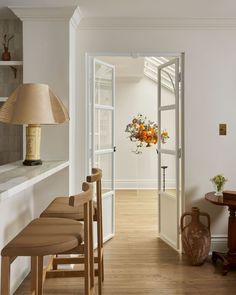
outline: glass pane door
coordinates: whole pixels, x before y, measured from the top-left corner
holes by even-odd
[[[164,64],[158,67],[158,118],[159,134],[158,138],[161,139],[161,131],[168,131],[169,139],[164,143],[160,140],[158,142],[158,180],[159,202],[159,232],[160,238],[176,249],[179,249],[179,234],[180,202],[181,197],[180,192],[180,169],[181,165],[180,148],[180,142],[179,138],[180,132],[179,114],[180,110],[179,96],[180,92],[179,82],[179,58],[175,58]],[[162,83],[163,79],[170,79],[172,87],[167,94],[163,89]]]
[[[114,235],[114,204],[115,200],[114,181],[114,149],[115,145],[114,140],[114,113],[115,91],[115,70],[114,66],[103,62],[97,59],[93,59],[93,84],[91,110],[92,124],[91,149],[92,147],[91,166],[100,168],[103,172],[102,183],[103,205],[103,213],[104,239],[106,240]]]

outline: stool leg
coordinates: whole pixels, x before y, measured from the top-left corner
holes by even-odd
[[[43,293],[43,256],[38,256],[38,295],[42,295]]]
[[[54,257],[56,258],[59,256],[57,255],[56,255],[54,256],[53,257],[53,261],[52,268],[53,270],[57,270],[58,268],[58,266],[55,262]]]
[[[10,257],[6,256],[2,256],[1,269],[1,295],[10,295]]]
[[[104,262],[103,247],[103,231],[102,224],[104,223],[101,223],[101,251],[100,249],[101,253],[101,263],[102,277],[102,283],[104,280]]]
[[[43,257],[41,256],[32,256],[31,259],[31,295],[42,295],[43,289]]]
[[[101,217],[98,217],[97,223],[98,241],[98,246],[97,250],[98,254],[98,294],[101,295],[102,293],[102,283],[104,279],[103,261],[103,253],[102,255],[103,247],[103,241],[102,226],[102,222]]]
[[[89,231],[89,207],[87,203],[84,206],[84,259],[85,281],[85,290],[84,294],[87,295],[91,295],[91,291],[90,274],[91,276],[90,269],[90,263],[89,259],[90,253]]]
[[[93,221],[91,221],[91,218],[93,219],[93,204],[91,200],[89,203],[89,209],[90,221],[92,222],[89,222],[89,229],[90,247],[90,274],[91,286],[93,289],[94,285],[94,253],[93,246],[94,248],[93,237]]]
[[[31,259],[31,294],[34,295],[38,295],[38,257],[36,256],[32,256]]]

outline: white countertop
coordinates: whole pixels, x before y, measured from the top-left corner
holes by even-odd
[[[48,177],[69,166],[69,161],[44,161],[42,165],[34,166],[24,166],[20,160],[16,162],[12,163],[6,165],[0,166],[0,201],[1,201],[35,184]]]

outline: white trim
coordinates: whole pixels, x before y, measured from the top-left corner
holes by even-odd
[[[161,111],[174,110],[176,109],[176,105],[174,104],[170,105],[168,105],[159,107],[160,112]]]
[[[179,153],[174,150],[164,149],[159,148],[161,149],[158,149],[158,152],[160,152],[164,154],[175,155],[176,155]]]
[[[157,190],[157,179],[140,179],[132,180],[122,179],[119,179],[115,180],[115,188],[121,190],[126,189],[133,190],[152,189]],[[166,189],[175,189],[175,183],[174,179],[167,179],[166,182]],[[103,180],[104,186],[106,185],[106,181]]]
[[[23,61],[0,61],[0,66],[22,66],[23,65]]]
[[[95,109],[108,110],[114,111],[114,106],[104,105],[99,104],[95,104]]]
[[[76,6],[66,7],[21,7],[9,6],[10,9],[23,21],[41,21],[39,20],[48,21],[69,21],[71,18],[76,8]]]
[[[101,155],[111,153],[115,152],[114,151],[114,149],[112,148],[108,149],[95,150],[94,153],[96,155]]]
[[[159,236],[160,240],[161,239],[166,243],[173,248],[178,252],[179,252],[178,245],[176,245],[175,241],[173,241],[166,236],[160,233]]]
[[[5,102],[8,98],[9,97],[0,97],[0,102]]]
[[[19,274],[18,272],[19,276],[20,277],[18,277],[16,282],[12,285],[14,286],[11,286],[11,290],[10,294],[14,294],[15,292],[24,280],[28,274],[29,274],[31,270],[30,266],[27,266],[27,267],[23,269]]]
[[[77,7],[74,12],[71,18],[70,22],[71,24],[74,28],[75,29],[77,29],[79,25],[82,18],[82,14],[80,9],[78,8],[80,7]]]
[[[103,30],[126,29],[139,30],[140,28],[145,29],[174,29],[172,30],[181,29],[208,29],[231,28],[236,29],[236,17],[228,18],[198,18],[200,17],[193,18],[189,17],[185,18],[164,18],[138,18],[132,17],[134,18],[122,17],[124,18],[116,17],[113,18],[109,17],[101,17],[99,18],[93,17],[89,18],[83,18],[80,24],[79,28],[83,30],[98,30],[105,29]]]
[[[115,235],[113,232],[112,234],[110,234],[105,237],[104,237],[103,241],[104,243],[113,238]]]
[[[228,241],[227,235],[212,235],[211,240],[211,252],[214,251],[223,252],[227,252],[228,248],[227,247],[227,239]]]
[[[77,86],[76,79],[76,38],[77,26],[78,16],[76,10],[71,19],[69,27],[69,114],[70,118],[69,123],[69,158],[70,162],[69,171],[69,194],[71,195],[75,193],[76,187],[76,182],[74,174],[76,167],[75,162],[75,154],[76,156],[75,147],[75,127],[76,123],[75,123],[77,115],[75,110],[76,100],[76,84]]]

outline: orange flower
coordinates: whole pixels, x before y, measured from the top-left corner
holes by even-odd
[[[144,130],[145,130],[145,128],[143,124],[140,124],[139,129]]]
[[[168,132],[167,131],[163,131],[162,134],[165,138],[166,137],[168,136]]]

